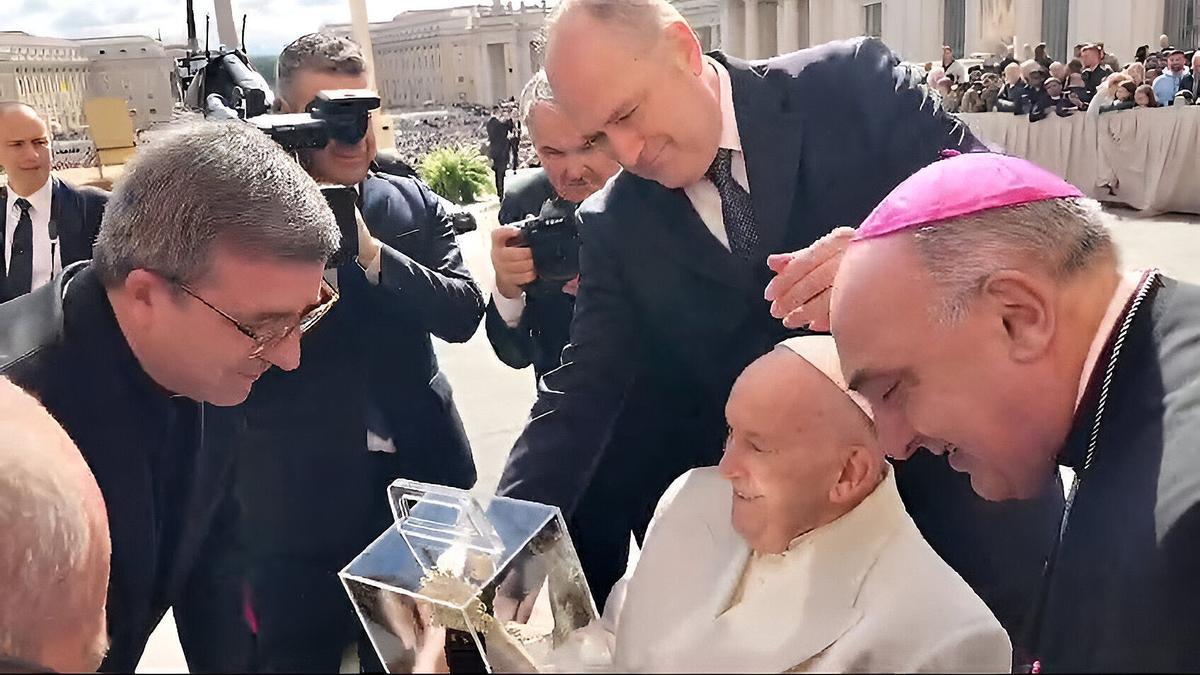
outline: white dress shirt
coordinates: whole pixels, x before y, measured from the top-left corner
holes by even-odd
[[[61,265],[58,259],[61,254],[58,250],[57,240],[52,248],[49,229],[52,195],[52,180],[48,179],[45,184],[31,195],[23,197],[32,204],[29,213],[32,223],[33,258],[32,263],[32,282],[31,289],[36,289],[50,281],[55,270],[60,269]],[[12,251],[15,230],[22,213],[15,203],[23,195],[17,195],[10,184],[7,193],[4,250],[5,270],[11,269]]]
[[[750,189],[745,159],[741,146],[734,107],[731,82],[727,69],[715,59],[705,56],[705,64],[718,75],[719,89],[718,93],[722,118],[722,123],[719,148],[732,150],[731,170],[734,180],[749,193]],[[728,250],[729,244],[722,212],[720,195],[714,183],[705,176],[683,189],[694,209],[713,236]],[[519,323],[525,307],[524,295],[510,299],[497,292],[492,294],[499,314],[510,327],[516,327]]]

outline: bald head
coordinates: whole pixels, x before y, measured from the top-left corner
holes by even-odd
[[[563,0],[549,19],[545,69],[558,105],[585,139],[633,174],[671,188],[682,187],[701,179],[715,156],[721,132],[721,118],[717,72],[707,64],[694,31],[671,4],[663,0]]]
[[[96,670],[108,645],[105,612],[111,550],[104,501],[92,474],[70,438],[42,406],[10,382],[0,379],[0,532],[4,532],[4,544],[0,550],[0,654],[63,672]]]
[[[51,141],[48,127],[33,108],[21,102],[0,102],[0,165],[5,171],[9,185],[19,196],[28,197],[43,186],[48,179],[51,167]]]
[[[734,494],[733,525],[755,550],[766,553],[780,553],[797,536],[828,523],[854,508],[873,491],[883,474],[883,454],[877,449],[870,417],[838,386],[837,358],[827,359],[824,347],[810,362],[804,355],[806,349],[802,342],[776,348],[750,365],[735,384],[725,410],[730,434],[720,466],[722,475],[732,483]]]

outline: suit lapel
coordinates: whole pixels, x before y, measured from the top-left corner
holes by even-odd
[[[71,188],[56,177],[52,177],[52,192],[50,214],[50,231],[58,236],[58,254],[63,262],[91,259],[87,251],[79,251],[83,238],[82,234],[83,204],[79,203],[78,196]]]
[[[748,267],[729,252],[713,235],[698,214],[684,191],[680,189],[668,189],[653,181],[642,181],[649,193],[647,201],[655,210],[654,219],[662,226],[646,228],[660,235],[661,248],[684,265],[705,276],[734,288],[743,288],[754,281]]]
[[[724,64],[729,73],[739,135],[745,160],[760,242],[755,258],[759,259],[780,251],[787,238],[789,219],[795,197],[802,145],[800,106],[791,106],[786,89],[773,83],[768,64],[752,65],[744,61],[716,52],[712,56]]]

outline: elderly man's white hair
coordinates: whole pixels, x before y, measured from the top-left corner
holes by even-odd
[[[69,437],[38,402],[7,380],[0,378],[0,557],[0,655],[53,668],[80,668],[95,656],[94,668],[105,647],[103,612],[110,548],[103,499],[87,465]],[[46,661],[51,645],[60,644],[64,636],[75,636],[79,646],[78,660],[54,664]],[[99,629],[93,636],[82,633],[90,629]]]
[[[554,99],[553,92],[544,69],[540,69],[527,83],[521,93],[519,103],[519,113],[522,121],[528,129],[528,122],[529,114],[535,106],[541,103],[552,103]]]

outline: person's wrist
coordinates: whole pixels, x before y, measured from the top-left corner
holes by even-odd
[[[508,299],[513,300],[520,298],[523,294],[523,290],[518,286],[503,282],[498,279],[497,278],[496,289],[499,294]]]

